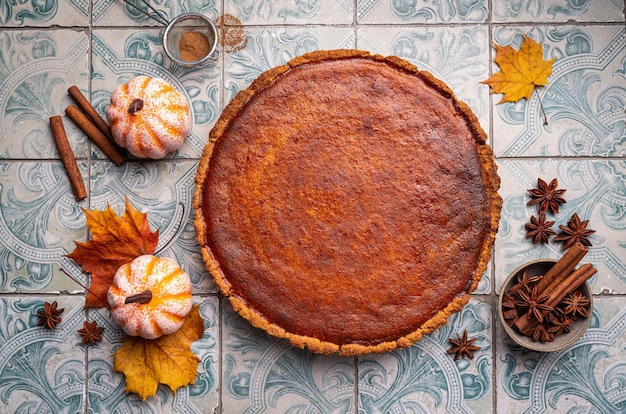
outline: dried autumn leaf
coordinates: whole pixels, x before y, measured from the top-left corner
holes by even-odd
[[[135,258],[144,254],[152,254],[156,248],[158,241],[158,231],[151,232],[147,219],[147,215],[138,211],[126,200],[126,211],[120,218],[109,205],[105,211],[83,209],[87,219],[86,223],[92,235],[92,240],[85,242],[76,242],[76,249],[67,256],[79,264],[84,272],[90,273],[92,279],[85,307],[103,307],[107,302],[107,292],[112,282],[114,274],[121,265],[131,262]]]
[[[197,366],[200,360],[190,349],[192,343],[202,337],[204,328],[204,322],[199,312],[199,306],[195,305],[179,330],[172,334],[163,336],[154,340],[150,340],[139,337],[126,337],[124,344],[114,354],[114,370],[123,373],[126,377],[126,392],[132,392],[138,394],[144,401],[147,397],[155,395],[159,383],[168,385],[174,392],[180,387],[195,383],[195,379],[197,375]]]
[[[490,85],[493,93],[501,93],[505,95],[500,102],[516,102],[523,98],[529,99],[535,87],[548,84],[547,78],[552,72],[552,66],[555,58],[548,61],[544,60],[542,45],[525,35],[519,52],[510,46],[501,46],[494,44],[496,51],[496,56],[494,60],[502,70],[481,83]]]

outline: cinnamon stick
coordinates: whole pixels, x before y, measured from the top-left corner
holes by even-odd
[[[75,100],[79,108],[90,118],[93,123],[105,136],[111,140],[113,140],[113,138],[110,127],[104,119],[100,115],[91,104],[76,85],[72,85],[68,90],[69,95]]]
[[[564,278],[568,276],[582,259],[588,252],[587,248],[579,242],[576,242],[555,264],[553,267],[548,270],[544,276],[538,283],[537,287],[539,292],[547,294]]]
[[[74,154],[69,143],[61,117],[57,115],[49,118],[49,120],[53,136],[59,153],[67,174],[77,202],[87,197],[87,193],[85,187],[80,171],[76,162]]]
[[[65,111],[69,118],[107,155],[112,162],[119,166],[125,161],[125,157],[111,141],[93,124],[89,118],[85,115],[74,105],[69,105]]]
[[[587,280],[594,275],[597,271],[590,263],[586,263],[566,276],[561,282],[556,285],[552,292],[548,293],[549,297],[546,301],[545,304],[553,308],[559,304],[568,294],[576,290]],[[517,320],[515,324],[520,331],[525,334],[530,334],[532,330],[538,325],[538,321],[528,315],[530,314],[525,314]],[[549,312],[543,312],[545,316]]]

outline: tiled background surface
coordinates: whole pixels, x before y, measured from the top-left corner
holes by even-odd
[[[201,12],[215,19],[229,13],[244,23],[248,41],[245,50],[224,54],[216,64],[193,70],[178,68],[163,53],[160,27],[117,0],[43,0],[35,2],[0,0],[0,369],[0,413],[103,413],[108,412],[183,413],[507,413],[626,413],[626,48],[623,0],[305,0],[180,0],[151,3],[171,17],[187,11]],[[251,327],[218,294],[200,259],[192,223],[193,178],[208,132],[225,104],[263,71],[310,50],[335,48],[359,48],[403,57],[447,82],[461,100],[469,104],[490,136],[502,180],[503,213],[492,263],[472,301],[444,327],[406,350],[354,358],[316,356],[294,348]],[[105,311],[83,311],[83,291],[60,271],[61,267],[86,282],[75,263],[63,256],[88,237],[81,208],[104,209],[108,203],[121,214],[126,196],[139,210],[148,211],[152,229],[160,229],[162,254],[177,259],[192,277],[196,300],[207,323],[204,337],[193,345],[201,360],[196,385],[174,393],[163,387],[145,403],[124,394],[124,377],[112,371],[112,351],[121,344],[123,336]],[[494,310],[501,283],[514,268],[530,259],[562,255],[560,244],[534,245],[525,239],[524,224],[535,211],[527,206],[526,190],[534,186],[538,177],[559,180],[568,201],[554,220],[563,225],[574,212],[591,221],[593,247],[587,258],[599,271],[590,282],[595,294],[593,320],[585,336],[569,349],[547,355],[517,348],[503,332]],[[132,161],[116,168],[66,119],[65,125],[90,195],[80,204],[74,200],[49,130],[48,117],[62,113],[71,101],[65,90],[75,83],[103,113],[111,91],[134,75],[162,76],[185,92],[193,107],[194,130],[181,151],[159,162]],[[543,43],[546,58],[557,57],[549,84],[527,101],[497,105],[500,96],[490,96],[488,86],[479,83],[495,71],[492,43],[519,45],[524,33]],[[473,360],[454,361],[446,353],[449,338],[466,328],[482,348]],[[37,327],[36,313],[45,301],[57,300],[65,309],[63,323],[54,332]],[[86,318],[106,327],[104,340],[94,347],[83,347],[76,332]],[[549,123],[541,125],[540,97]]]

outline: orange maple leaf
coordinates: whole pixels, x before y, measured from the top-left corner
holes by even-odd
[[[150,340],[139,337],[126,337],[124,344],[114,354],[114,370],[123,373],[126,378],[126,392],[132,392],[138,394],[144,401],[147,397],[155,395],[159,383],[168,385],[174,392],[180,387],[195,383],[195,379],[197,375],[197,366],[200,360],[190,349],[192,343],[202,337],[204,329],[204,322],[199,312],[199,306],[195,305],[179,330],[172,334],[166,335],[154,340]]]
[[[544,60],[542,45],[525,35],[519,52],[510,46],[501,46],[494,44],[496,51],[496,56],[494,60],[502,70],[481,83],[490,85],[493,93],[502,93],[505,95],[500,102],[516,102],[522,98],[529,99],[535,87],[548,84],[547,78],[552,72],[552,66],[555,58],[548,61]]]
[[[109,205],[105,211],[83,209],[87,219],[86,223],[92,235],[92,240],[85,242],[76,242],[76,249],[67,256],[80,265],[83,271],[91,274],[90,292],[87,297],[85,307],[104,307],[107,303],[107,292],[113,280],[114,274],[121,265],[128,263],[140,255],[153,253],[158,243],[158,231],[151,232],[147,219],[147,215],[137,211],[126,199],[126,211],[120,218]]]

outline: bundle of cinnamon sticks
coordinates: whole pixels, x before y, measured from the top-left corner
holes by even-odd
[[[571,293],[577,290],[591,277],[598,271],[589,263],[584,264],[577,268],[576,267],[589,250],[582,243],[577,242],[556,262],[536,284],[532,289],[536,289],[532,299],[541,302],[540,318],[533,312],[529,311],[520,316],[514,323],[514,326],[524,335],[532,337],[537,328],[548,315],[554,309]]]
[[[108,124],[99,114],[76,86],[72,85],[68,90],[69,95],[74,99],[78,106],[70,105],[65,110],[66,114],[117,166],[121,165],[127,158],[114,142],[112,134]],[[76,198],[79,201],[86,198],[87,194],[83,180],[67,137],[61,116],[50,117],[50,124],[53,136],[63,164],[70,180],[70,183]]]

